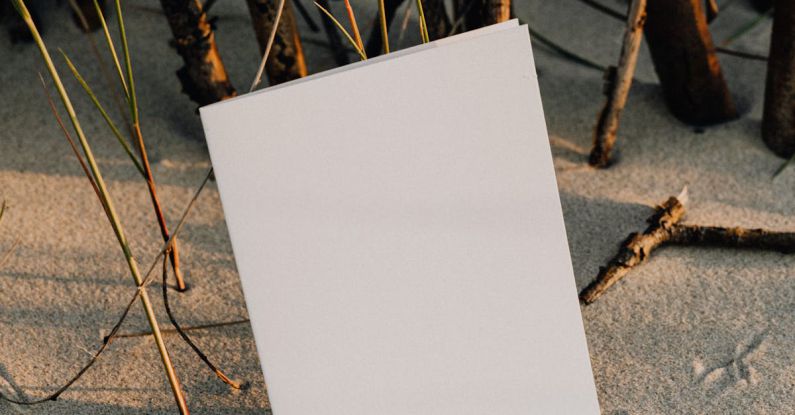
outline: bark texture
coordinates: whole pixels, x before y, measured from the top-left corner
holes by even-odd
[[[737,111],[724,79],[715,51],[715,47],[708,29],[703,0],[648,0],[645,33],[657,73],[669,108],[674,115],[683,122],[694,125],[707,125],[727,121],[737,117]]]
[[[767,146],[777,154],[784,157],[791,157],[795,152],[795,0],[777,0],[774,7],[774,20],[768,65],[763,119],[762,126],[762,135]]]
[[[678,197],[671,197],[657,209],[654,215],[648,219],[649,226],[642,233],[631,233],[622,244],[617,254],[608,263],[606,267],[600,268],[597,278],[580,293],[580,300],[586,304],[590,304],[603,294],[609,288],[624,277],[631,268],[642,263],[648,258],[652,251],[670,238],[670,231],[675,224],[680,221],[685,212],[685,205]]]
[[[511,10],[510,0],[471,0],[474,3],[470,6],[466,4],[469,0],[464,0],[464,9],[469,9],[466,11],[465,24],[466,30],[471,30],[510,20]]]
[[[613,285],[625,276],[634,267],[646,261],[655,249],[664,245],[697,246],[768,250],[789,254],[795,253],[795,232],[780,232],[761,229],[751,229],[735,227],[722,227],[679,224],[685,213],[687,197],[685,192],[679,196],[670,198],[655,210],[655,214],[648,219],[649,226],[641,233],[633,233],[622,243],[617,254],[608,262],[607,266],[600,269],[596,279],[580,292],[580,300],[585,304],[591,304]]]
[[[610,68],[606,75],[607,79],[605,91],[607,98],[606,103],[599,115],[594,137],[594,144],[590,155],[589,162],[594,167],[608,167],[610,160],[610,153],[615,142],[621,113],[625,105],[633,79],[640,47],[646,15],[646,0],[633,0],[630,4],[630,10],[627,20],[627,24],[618,68]]]
[[[202,106],[235,96],[236,92],[229,79],[215,42],[213,30],[203,10],[199,0],[161,0],[161,5],[170,25],[176,44],[177,51],[184,61],[184,66],[176,72],[185,93],[195,102]]]
[[[286,0],[282,14],[265,68],[270,84],[275,85],[306,76],[307,70],[293,7],[291,0]],[[278,2],[269,0],[247,0],[249,10],[260,49],[260,56],[264,53],[273,27],[277,12]]]

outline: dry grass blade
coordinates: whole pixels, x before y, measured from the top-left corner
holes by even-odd
[[[133,163],[138,171],[145,177],[145,172],[138,159],[134,154],[127,141],[123,136],[99,101],[97,97],[81,75],[71,60],[63,51],[59,49],[67,65],[75,78],[86,93],[94,105],[100,113],[113,133],[117,140]]]
[[[345,5],[348,16],[351,26],[353,33],[353,37],[360,49],[364,50],[364,47],[355,16],[354,12],[349,0],[344,0]]]
[[[120,1],[121,0],[116,0],[116,11],[124,59],[127,78],[128,98],[134,129],[139,123],[139,114],[132,70],[132,66],[129,49]],[[95,4],[99,7],[98,4],[95,0]]]
[[[122,100],[126,100],[126,85],[122,82],[121,95],[113,86],[112,77],[109,72],[107,64],[100,53],[87,19],[81,7],[77,4],[77,0],[69,0],[70,7],[78,18],[84,32],[84,37],[87,39],[98,64],[106,89],[109,91],[113,90],[114,103],[123,118],[126,128],[132,137],[132,128],[123,106]],[[100,19],[104,22],[104,16],[98,15]],[[119,79],[123,81],[123,76]]]
[[[85,175],[89,181],[95,193],[107,215],[107,208],[102,202],[102,198],[93,176],[90,171],[75,143],[58,112],[54,102],[47,88],[46,83],[40,72],[39,74],[41,84],[52,113],[56,121],[69,144]]]
[[[423,43],[429,43],[429,35],[422,4],[422,0],[416,0],[417,10],[418,8],[419,21],[421,36]]]
[[[129,99],[129,92],[116,50],[109,31],[104,15],[100,6],[96,0],[93,1],[102,26],[105,39],[110,53],[113,59],[116,71],[126,98]]]
[[[268,57],[272,48],[285,5],[285,0],[280,0],[278,7],[276,16],[274,20],[273,26],[266,45],[265,51],[262,58],[257,72],[250,88],[249,92],[254,91],[261,82],[261,79],[264,72]]]
[[[218,378],[231,387],[235,389],[241,389],[241,384],[227,377],[216,365],[212,363],[206,355],[191,339],[178,323],[171,310],[168,294],[168,272],[167,259],[164,255],[162,265],[162,291],[164,306],[169,319],[172,325],[181,337],[193,350],[197,355],[215,374]]]
[[[106,215],[113,229],[120,247],[123,253],[132,277],[137,285],[141,285],[142,280],[137,262],[133,256],[120,221],[112,202],[90,146],[78,119],[70,98],[64,86],[43,40],[23,0],[11,0],[13,4],[28,27],[57,90],[62,103],[66,110],[75,133],[79,141],[103,203],[106,207]],[[147,293],[144,289],[140,295],[141,302],[152,330],[161,360],[178,406],[183,414],[189,413],[181,388],[165,344],[159,331],[158,323]]]
[[[333,22],[344,35],[360,56],[362,61],[368,59],[363,48],[360,48],[359,46],[340,22],[326,9],[316,2],[313,3]]]
[[[133,124],[134,133],[132,138],[137,144],[144,176],[148,189],[156,218],[164,241],[169,239],[169,232],[166,221],[158,195],[141,130],[135,85],[129,48],[120,0],[116,0],[115,4],[125,66],[128,92],[128,101]],[[178,246],[175,241],[169,254],[176,277],[179,290],[184,292],[187,288],[180,269],[179,252]]]
[[[171,239],[165,243],[163,247],[155,257],[147,273],[144,277],[140,284],[138,284],[134,294],[129,300],[119,318],[110,331],[108,335],[104,337],[102,343],[96,352],[92,356],[88,363],[83,366],[75,375],[53,393],[43,398],[27,401],[11,398],[0,393],[0,400],[4,400],[8,402],[20,405],[34,405],[56,400],[63,393],[90,369],[116,337],[118,337],[119,331],[137,299],[146,293],[145,289],[151,280],[152,272],[160,260],[171,247],[173,240],[182,228],[196,201],[212,175],[213,170],[211,168],[185,209]],[[159,334],[154,331],[149,334],[156,336]]]
[[[384,0],[379,0],[379,18],[382,38],[383,50],[384,54],[390,53],[389,41],[388,36],[388,28]]]

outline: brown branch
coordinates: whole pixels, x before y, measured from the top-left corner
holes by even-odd
[[[686,123],[696,125],[706,125],[727,121],[737,117],[737,111],[724,79],[715,51],[715,47],[709,32],[702,0],[648,0],[647,9],[648,18],[644,29],[654,65],[662,87],[666,102],[670,110],[677,118]]]
[[[780,156],[785,157],[792,157],[795,152],[795,3],[791,0],[776,0],[774,8],[774,18],[768,66],[766,85],[764,111],[762,125],[762,134],[764,141],[770,149]]]
[[[595,131],[593,148],[590,155],[589,164],[598,167],[607,167],[610,161],[610,153],[615,142],[621,113],[625,106],[634,75],[641,43],[646,15],[646,0],[633,0],[630,4],[630,8],[618,68],[609,68],[607,75],[606,89],[607,101],[600,113]]]
[[[631,234],[622,244],[617,254],[608,262],[607,266],[601,268],[595,280],[580,292],[580,300],[585,304],[593,303],[597,299],[608,289],[625,276],[634,267],[646,261],[656,248],[666,245],[723,247],[732,248],[769,250],[787,254],[795,253],[795,232],[780,232],[761,229],[751,229],[736,227],[722,227],[679,224],[685,213],[686,191],[683,195],[672,197],[656,210],[655,214],[648,220],[649,226],[644,232]]]
[[[235,96],[236,92],[229,79],[216,45],[213,30],[198,0],[161,0],[161,5],[172,31],[175,40],[177,51],[184,61],[184,66],[176,72],[184,91],[192,100],[200,105],[205,105]]]
[[[616,256],[609,261],[606,267],[601,267],[597,278],[580,293],[580,300],[586,304],[592,303],[608,289],[626,275],[630,269],[646,260],[653,250],[665,242],[670,238],[670,230],[683,216],[685,212],[686,192],[678,197],[672,197],[662,204],[647,221],[649,225],[646,230],[641,233],[631,233],[622,244]]]
[[[307,70],[296,19],[293,9],[292,1],[286,0],[284,8],[266,64],[266,71],[271,86],[306,76]],[[260,49],[260,57],[265,53],[270,35],[276,18],[278,2],[267,0],[247,0],[248,7]]]

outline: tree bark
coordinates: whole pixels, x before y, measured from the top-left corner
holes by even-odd
[[[380,30],[380,19],[377,15],[373,21],[372,29],[366,43],[366,55],[369,57],[374,57],[383,53],[383,42]],[[398,9],[403,3],[404,0],[384,0],[385,11],[387,27],[390,27],[393,21]],[[338,30],[333,25],[333,23],[329,22],[333,30]]]
[[[447,37],[452,27],[452,24],[447,14],[445,7],[445,2],[442,0],[422,0],[423,6],[429,37],[431,41]]]
[[[215,42],[213,30],[203,10],[199,0],[161,0],[161,5],[167,18],[175,40],[177,51],[183,59],[185,65],[176,72],[185,93],[195,102],[202,106],[235,96],[236,92],[229,79]]]
[[[707,24],[703,0],[648,0],[645,32],[655,68],[661,84],[668,107],[677,118],[686,123],[696,125],[707,125],[727,121],[738,117],[735,105],[724,80]]]
[[[643,32],[643,27],[646,16],[646,0],[633,0],[630,4],[630,9],[627,20],[627,24],[618,69],[610,68],[607,75],[608,79],[606,91],[607,101],[600,113],[595,131],[593,148],[590,155],[589,162],[594,167],[607,167],[610,161],[610,152],[615,142],[621,113],[625,105],[634,75]]]
[[[266,65],[266,71],[271,86],[306,76],[307,70],[304,56],[292,3],[290,0],[286,0],[274,41]],[[260,54],[264,54],[277,12],[278,2],[267,0],[247,0],[247,2],[253,25],[260,48]]]
[[[762,125],[762,135],[767,146],[777,154],[784,157],[791,157],[795,152],[795,2],[791,0],[776,0],[774,8],[774,19],[767,74],[764,111]]]
[[[471,30],[510,20],[510,0],[470,0],[474,2],[467,10],[465,20],[465,26],[466,30]],[[469,2],[465,0],[464,3]]]

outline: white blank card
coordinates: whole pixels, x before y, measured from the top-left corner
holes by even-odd
[[[512,22],[435,43],[202,108],[201,115],[274,415],[462,415],[599,414],[527,28]]]

